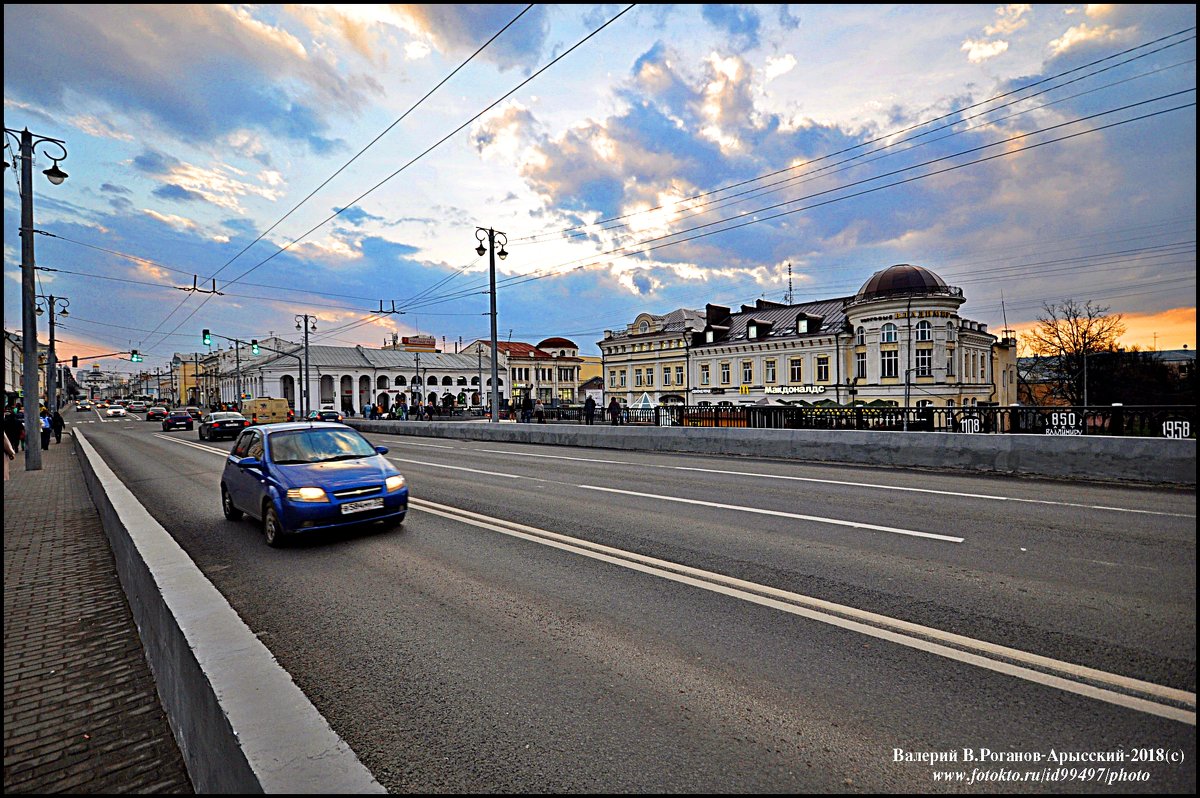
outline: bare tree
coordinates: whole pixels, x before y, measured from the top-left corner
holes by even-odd
[[[1119,340],[1126,330],[1120,314],[1109,314],[1109,308],[1096,305],[1090,300],[1081,305],[1071,298],[1060,303],[1043,305],[1043,314],[1039,316],[1037,326],[1023,337],[1023,342],[1036,357],[1040,358],[1041,369],[1049,396],[1075,406],[1083,406],[1086,400],[1087,356],[1117,350]]]

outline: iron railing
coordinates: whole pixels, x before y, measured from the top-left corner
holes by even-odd
[[[774,428],[783,429],[825,429],[996,434],[1093,435],[1186,438],[1196,438],[1196,406],[998,407],[994,406],[939,408],[761,406],[749,405],[708,405],[696,406],[668,405],[648,408],[621,408],[620,424],[657,426]],[[585,423],[583,407],[546,407],[545,420],[549,423]],[[611,424],[611,416],[599,407],[594,414],[594,424]]]

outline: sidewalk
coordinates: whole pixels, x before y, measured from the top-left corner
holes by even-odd
[[[69,432],[42,454],[43,470],[25,473],[23,451],[10,464],[11,479],[4,484],[4,793],[189,793],[193,790],[155,688],[100,519],[85,484],[75,450],[75,438]]]

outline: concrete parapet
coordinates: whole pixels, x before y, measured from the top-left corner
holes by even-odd
[[[166,713],[197,793],[382,793],[382,788],[223,597],[172,538],[113,473],[80,430],[75,430],[83,472],[113,550],[118,574],[129,603]]]
[[[365,432],[501,442],[578,446],[629,450],[747,456],[828,463],[924,468],[1070,479],[1196,486],[1196,441],[1133,437],[814,430],[589,425],[402,421],[347,419],[347,423]]]

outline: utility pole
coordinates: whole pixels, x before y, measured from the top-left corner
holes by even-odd
[[[43,172],[53,185],[60,185],[68,175],[58,168],[58,162],[68,156],[62,140],[32,134],[27,128],[21,131],[5,128],[6,136],[19,136],[21,220],[20,226],[22,283],[22,338],[23,366],[22,383],[24,418],[27,444],[25,455],[26,471],[42,470],[41,448],[36,443],[40,437],[40,421],[37,411],[40,397],[38,388],[39,378],[35,305],[35,271],[33,187],[32,168],[35,148],[41,144],[50,144],[63,152],[61,158],[51,157],[55,164]]]
[[[490,253],[489,262],[490,329],[490,337],[492,361],[491,372],[491,422],[499,423],[498,358],[495,262],[497,254],[503,260],[508,254],[504,247],[507,242],[506,234],[490,229],[476,228],[476,235],[479,246],[475,249],[479,256]],[[501,239],[500,249],[497,253],[496,246],[497,236]],[[482,244],[485,236],[489,242],[487,248]]]
[[[305,417],[311,410],[311,401],[309,397],[310,379],[309,331],[316,331],[316,318],[307,314],[297,314],[295,318],[297,331],[303,329],[304,337],[304,384],[302,393],[303,403],[302,413]],[[340,391],[340,387],[335,390]]]

